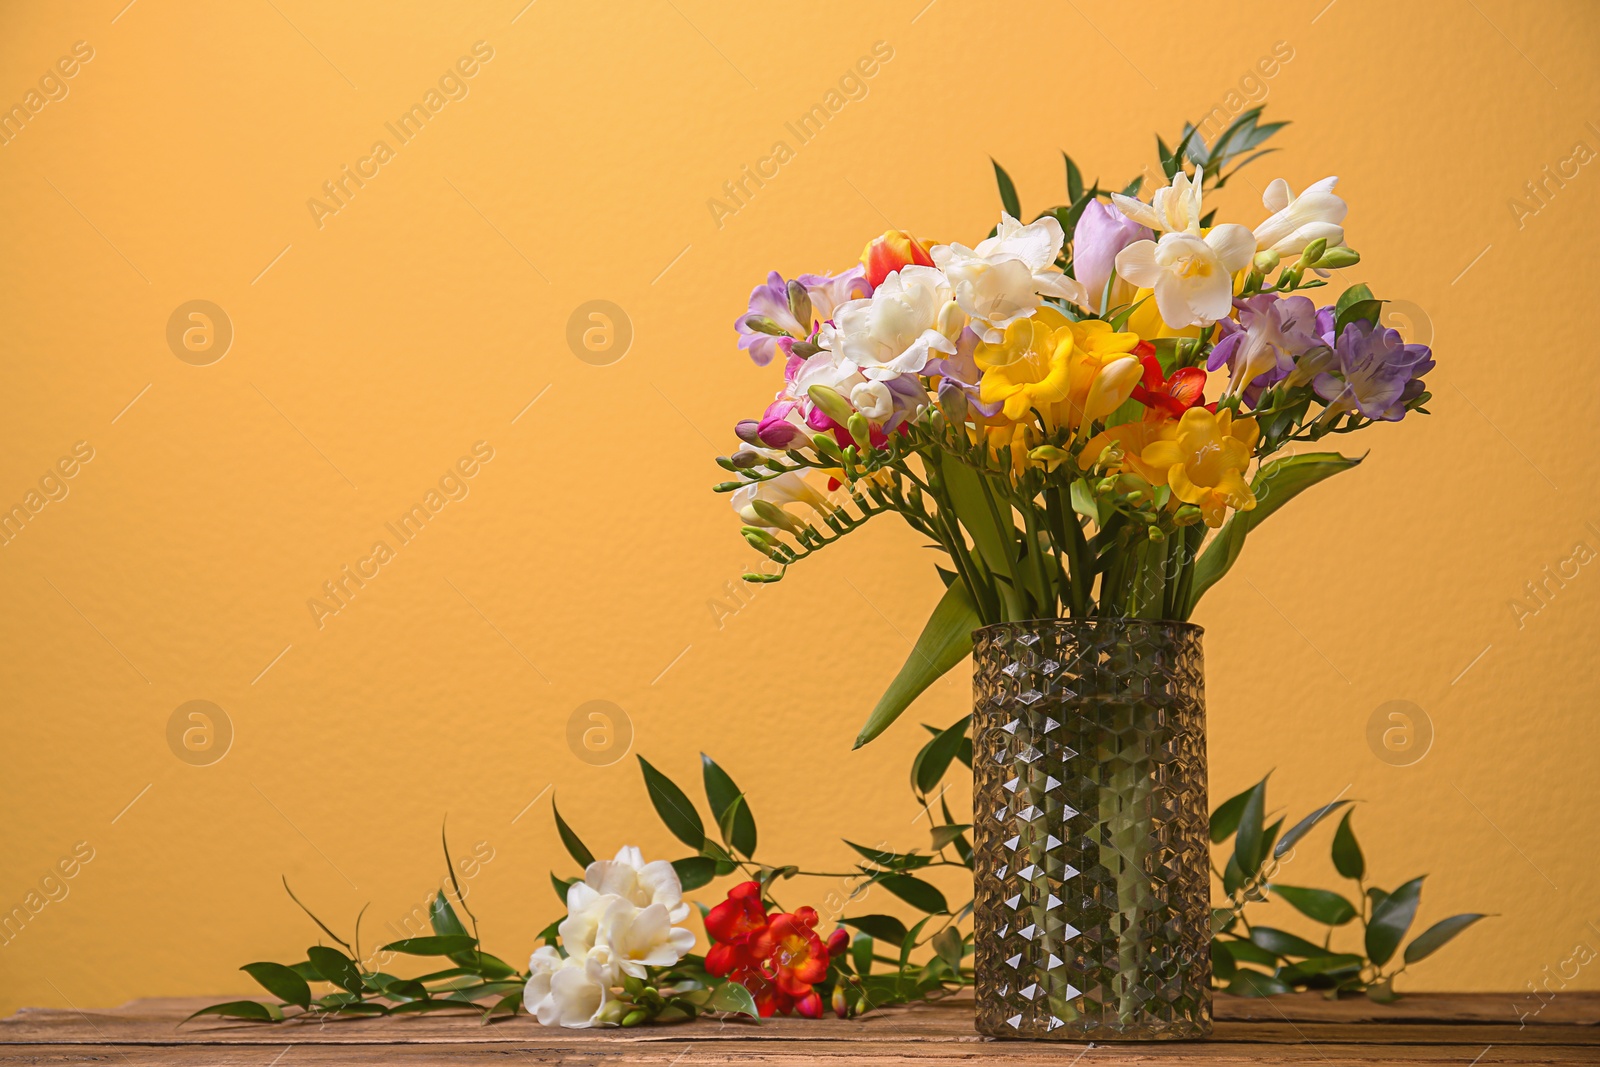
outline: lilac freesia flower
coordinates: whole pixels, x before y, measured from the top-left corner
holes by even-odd
[[[1268,293],[1233,301],[1239,310],[1239,321],[1221,320],[1222,337],[1213,349],[1206,367],[1213,372],[1226,364],[1231,374],[1227,394],[1240,394],[1252,409],[1264,388],[1287,377],[1295,368],[1297,360],[1331,341],[1324,340],[1318,327],[1317,311],[1309,298],[1302,296],[1276,297]]]
[[[1114,208],[1094,199],[1086,205],[1075,227],[1073,237],[1073,265],[1076,278],[1084,285],[1089,300],[1094,309],[1099,309],[1106,284],[1111,275],[1117,254],[1136,241],[1153,239],[1153,233],[1149,228],[1133,221]],[[1111,294],[1110,306],[1128,302],[1134,291],[1132,284],[1120,281]]]
[[[981,369],[977,366],[974,355],[980,337],[969,327],[964,329],[957,341],[957,352],[953,355],[943,355],[928,362],[923,371],[924,375],[941,377],[939,392],[942,399],[953,389],[963,393],[968,406],[987,418],[999,414],[1004,405],[1003,399],[986,404],[980,401]]]
[[[1324,368],[1312,381],[1313,388],[1327,406],[1324,419],[1352,410],[1371,420],[1397,421],[1405,415],[1406,404],[1425,391],[1421,377],[1435,366],[1429,346],[1405,343],[1399,332],[1365,320],[1348,323],[1335,341],[1333,337],[1334,308],[1323,308],[1318,315],[1319,332],[1333,348]]]
[[[865,269],[859,264],[837,275],[802,274],[797,280],[805,289],[812,306],[812,321],[802,323],[797,320],[790,305],[786,281],[778,271],[770,272],[766,281],[751,291],[748,310],[736,320],[735,326],[739,336],[739,345],[758,366],[766,366],[778,354],[788,357],[795,341],[809,338],[816,323],[831,319],[836,308],[847,300],[869,296],[872,290],[865,277]],[[768,320],[783,332],[777,335],[755,328],[749,321],[753,316]]]

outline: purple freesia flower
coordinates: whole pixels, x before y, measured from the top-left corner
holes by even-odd
[[[1118,252],[1137,241],[1153,239],[1153,231],[1131,220],[1113,207],[1093,198],[1086,206],[1075,227],[1073,237],[1073,264],[1075,276],[1085,287],[1091,304],[1098,310]],[[1120,282],[1111,295],[1111,307],[1128,301],[1135,289],[1131,284]]]
[[[1331,418],[1352,409],[1370,420],[1397,421],[1405,415],[1406,404],[1425,391],[1421,379],[1435,364],[1428,345],[1405,343],[1399,332],[1365,320],[1347,323],[1338,338],[1333,340],[1334,308],[1323,308],[1317,319],[1323,338],[1333,345],[1326,367],[1312,381],[1313,388],[1328,407],[1323,417]]]
[[[957,352],[953,355],[943,355],[931,360],[924,366],[923,375],[942,377],[938,392],[943,399],[951,389],[959,390],[971,408],[987,418],[999,414],[1004,405],[1004,400],[986,404],[980,401],[980,387],[982,372],[975,362],[975,349],[981,338],[968,326],[957,339]]]
[[[1295,369],[1296,362],[1313,350],[1328,344],[1320,335],[1317,312],[1312,301],[1304,296],[1276,297],[1270,293],[1233,301],[1239,311],[1239,322],[1223,319],[1220,324],[1222,335],[1210,354],[1206,369],[1214,371],[1226,364],[1231,375],[1227,394],[1239,394],[1252,409],[1266,387],[1284,379]]]
[[[767,366],[777,354],[789,357],[794,341],[809,339],[817,323],[831,319],[839,305],[848,300],[870,296],[871,288],[866,281],[864,268],[859,264],[837,275],[802,274],[797,280],[805,289],[812,305],[811,321],[800,323],[790,305],[786,281],[778,271],[770,272],[766,281],[751,291],[748,309],[736,319],[735,328],[739,335],[739,349],[746,350],[757,366]],[[783,332],[776,334],[756,329],[749,321],[753,316],[768,320]]]

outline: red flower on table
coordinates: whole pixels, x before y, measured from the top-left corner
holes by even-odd
[[[839,929],[825,944],[815,931],[819,918],[814,908],[802,907],[795,912],[768,914],[757,882],[751,881],[732,887],[726,900],[712,909],[704,922],[713,943],[706,957],[706,970],[713,976],[730,978],[750,991],[761,1017],[795,1013],[811,1018],[821,1017],[824,1002],[814,986],[827,978],[830,958],[844,950],[849,938]]]

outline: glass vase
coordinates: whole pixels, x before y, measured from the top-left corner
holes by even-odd
[[[1042,620],[986,626],[974,632],[974,787],[976,1019],[979,1032],[996,1037],[1102,1041],[1205,1038],[1211,1031],[1208,812],[1201,628],[1184,623],[1106,618]]]

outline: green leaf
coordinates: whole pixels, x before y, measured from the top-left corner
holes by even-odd
[[[1005,211],[1015,218],[1020,219],[1022,214],[1019,199],[1013,181],[1005,170],[998,163],[991,159],[1000,196]]]
[[[1358,954],[1336,953],[1318,957],[1306,959],[1280,970],[1278,975],[1280,979],[1292,984],[1301,983],[1316,976],[1347,970],[1358,971],[1364,962],[1364,958]]]
[[[911,778],[913,789],[922,796],[932,792],[947,770],[961,744],[971,720],[969,714],[935,736],[919,752],[912,765]]]
[[[595,857],[561,816],[554,797],[552,797],[552,810],[560,839],[569,854],[578,864],[581,870],[595,862]]]
[[[324,979],[354,994],[360,994],[364,987],[360,974],[353,961],[339,951],[323,946],[314,946],[307,950],[307,958]]]
[[[953,974],[959,974],[964,951],[963,939],[958,929],[954,926],[947,926],[933,937],[930,942],[938,956],[948,964]]]
[[[674,836],[696,851],[702,848],[705,838],[704,828],[700,815],[686,795],[678,786],[639,755],[639,760],[651,800],[658,814]]]
[[[1342,335],[1347,325],[1359,321],[1365,321],[1372,324],[1378,324],[1381,319],[1383,302],[1378,300],[1363,300],[1352,303],[1337,315],[1334,327],[1334,336],[1336,340]]]
[[[929,865],[934,857],[909,853],[901,853],[865,846],[843,839],[847,845],[873,863],[881,867],[899,870],[913,869]]]
[[[1255,926],[1251,931],[1251,942],[1262,949],[1276,956],[1284,958],[1301,958],[1330,955],[1330,950],[1285,931],[1265,926]]]
[[[703,1005],[704,1010],[742,1014],[755,1018],[759,1015],[754,999],[748,989],[734,981],[727,981],[717,986]]]
[[[474,950],[466,952],[452,954],[450,959],[461,964],[462,968],[488,979],[506,979],[518,973],[515,968],[494,955],[480,951]]]
[[[1343,292],[1338,299],[1335,306],[1336,318],[1354,304],[1371,301],[1375,299],[1373,294],[1368,286],[1364,284],[1358,284],[1350,287]]]
[[[1281,858],[1302,838],[1324,818],[1339,808],[1353,802],[1346,799],[1330,803],[1312,812],[1293,827],[1279,840],[1273,850],[1273,858]]]
[[[934,827],[931,832],[933,850],[937,851],[961,838],[965,830],[971,829],[971,824],[947,824]]]
[[[1245,876],[1239,866],[1237,849],[1226,862],[1223,874],[1224,891],[1230,898],[1241,888],[1245,880]]]
[[[476,947],[477,943],[472,937],[464,935],[435,935],[403,939],[383,946],[382,951],[398,952],[417,956],[447,956],[458,953],[469,952]]]
[[[907,964],[911,953],[916,946],[918,936],[926,925],[934,916],[930,915],[919,921],[911,927],[901,945],[899,959],[899,967],[902,973],[906,970]]]
[[[1394,1003],[1400,997],[1392,988],[1392,978],[1377,982],[1367,988],[1366,993],[1369,999],[1375,1003],[1384,1004]]]
[[[1371,917],[1367,925],[1365,941],[1368,958],[1376,965],[1381,967],[1391,958],[1413,921],[1419,902],[1424,875],[1404,884],[1382,900],[1374,904]]]
[[[1018,583],[1013,567],[1016,550],[1016,531],[1008,508],[991,507],[990,494],[984,475],[952,456],[939,463],[948,495],[961,525],[970,533],[979,555],[990,572],[1005,580],[998,587],[1002,596],[1018,597],[1013,588],[1004,582]],[[1037,579],[1024,574],[1022,581],[1030,584]]]
[[[430,923],[435,933],[441,935],[468,936],[465,928],[442,891],[435,896],[430,908]]]
[[[1292,988],[1278,978],[1247,969],[1240,969],[1226,988],[1226,992],[1234,995],[1246,997],[1262,997],[1286,994],[1292,992]]]
[[[1076,202],[1084,193],[1084,186],[1080,170],[1071,157],[1064,150],[1062,154],[1066,170],[1066,181],[1069,201]],[[1067,237],[1070,241],[1070,232]]]
[[[1211,816],[1209,826],[1210,839],[1215,844],[1221,843],[1236,832],[1245,805],[1255,787],[1251,787],[1232,797],[1218,806]]]
[[[1251,963],[1274,969],[1280,962],[1278,956],[1261,948],[1248,940],[1240,939],[1230,939],[1225,942],[1236,962]]]
[[[1252,489],[1257,501],[1256,507],[1248,511],[1236,511],[1195,563],[1192,591],[1182,618],[1187,619],[1203,594],[1227,572],[1238,558],[1248,534],[1278,509],[1305,489],[1337,473],[1357,466],[1361,461],[1330,452],[1299,454],[1272,461],[1262,466],[1252,480]]]
[[[907,934],[907,929],[901,920],[892,916],[876,914],[854,917],[844,917],[839,920],[842,924],[856,929],[876,939],[898,946],[904,942]]]
[[[948,905],[942,892],[930,883],[908,874],[889,874],[877,877],[877,882],[894,895],[925,912],[936,914],[948,914]]]
[[[858,933],[852,940],[850,951],[851,958],[854,965],[856,974],[864,978],[870,975],[873,962],[873,936],[866,933]]]
[[[1264,828],[1263,824],[1267,779],[1263,778],[1249,793],[1240,816],[1234,854],[1241,872],[1247,879],[1259,870],[1265,855]]]
[[[1237,967],[1233,957],[1228,948],[1228,943],[1220,939],[1213,938],[1210,951],[1213,975],[1216,980],[1225,982],[1234,977]]]
[[[306,981],[291,968],[275,962],[258,962],[244,965],[241,969],[247,973],[269,992],[282,1001],[296,1005],[304,1009],[310,1005],[311,991]]]
[[[696,856],[672,861],[672,865],[678,876],[684,890],[699,888],[707,884],[715,878],[717,871],[716,861],[706,857]]]
[[[932,613],[905,663],[877,703],[852,748],[860,748],[881,734],[931,684],[968,656],[972,646],[972,631],[983,624],[963,583],[955,583],[947,589]]]
[[[706,754],[701,754],[704,787],[713,817],[730,845],[746,857],[752,856],[756,848],[757,838],[756,824],[743,793],[727,773]],[[731,811],[731,826],[728,819]]]
[[[281,1010],[273,1006],[250,1000],[240,1000],[216,1004],[198,1010],[182,1021],[186,1022],[201,1016],[212,1015],[246,1020],[271,1022],[280,1021],[283,1017]]]
[[[1344,925],[1356,917],[1358,913],[1354,905],[1340,894],[1327,890],[1273,884],[1270,889],[1297,910],[1316,921],[1331,926]]]
[[[1332,859],[1337,872],[1344,877],[1356,880],[1363,878],[1365,871],[1363,855],[1355,837],[1351,823],[1351,819],[1354,813],[1354,809],[1346,813],[1336,830],[1332,844]]]
[[[1403,958],[1407,965],[1421,961],[1442,947],[1460,933],[1487,915],[1476,913],[1465,913],[1449,917],[1435,924],[1420,934],[1405,947]]]
[[[551,872],[550,876],[553,888],[556,894],[565,906],[568,891],[570,886],[582,880],[577,878],[571,879],[564,879],[560,878]]]

